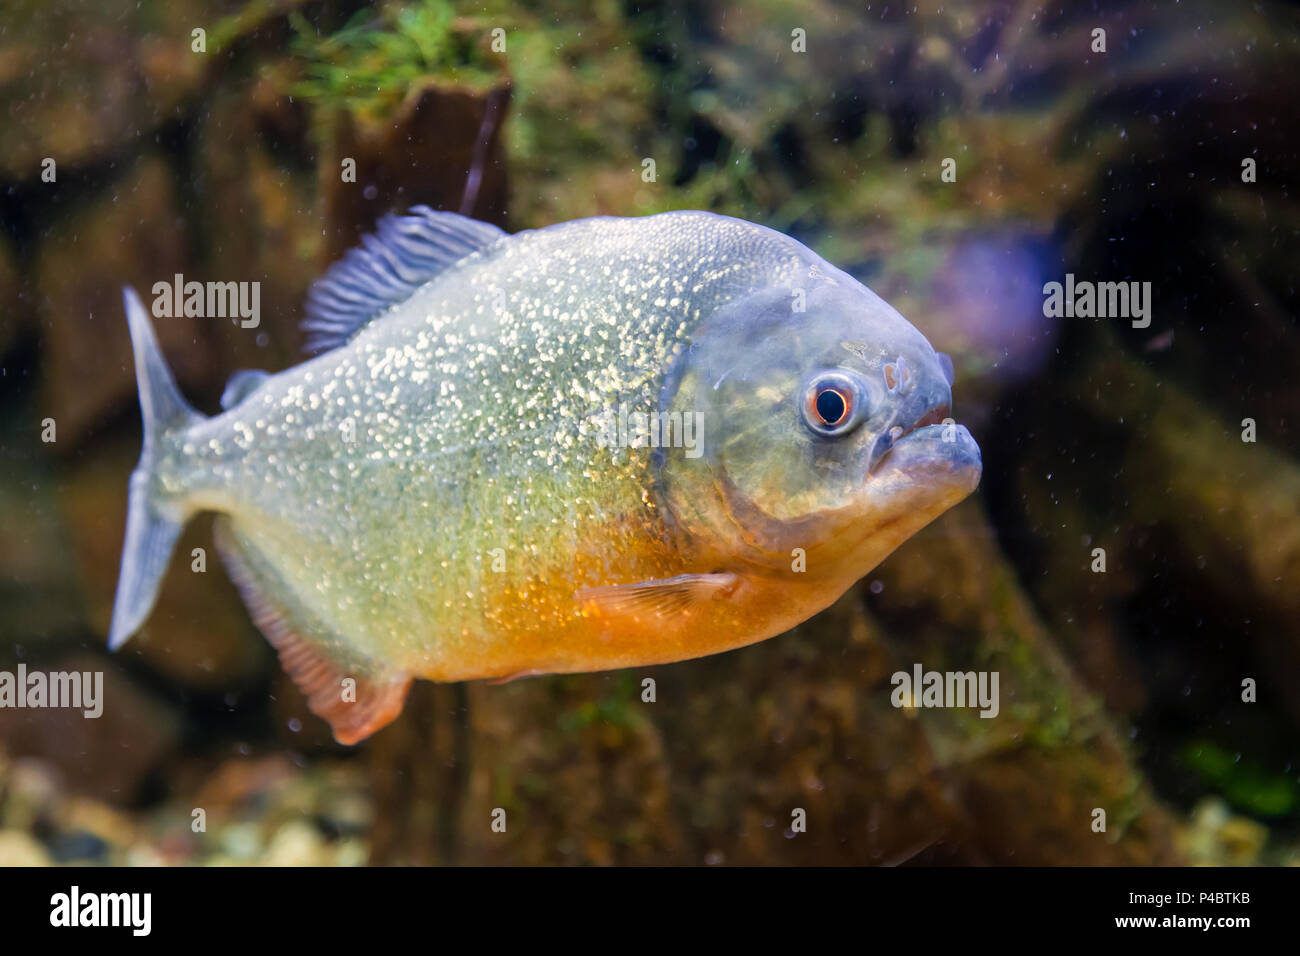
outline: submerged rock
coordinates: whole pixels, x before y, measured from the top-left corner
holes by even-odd
[[[101,714],[97,719],[84,716],[84,708],[0,708],[0,747],[15,757],[36,758],[57,773],[62,787],[120,805],[130,805],[138,799],[149,775],[161,769],[175,752],[181,738],[181,727],[175,710],[126,674],[119,665],[103,656],[81,653],[28,665],[29,670],[40,670],[47,673],[72,671],[102,675]]]
[[[36,867],[47,866],[55,862],[40,843],[27,833],[15,830],[0,830],[0,867]]]

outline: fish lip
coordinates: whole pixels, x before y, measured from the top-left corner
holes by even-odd
[[[862,492],[869,498],[883,494],[889,496],[901,480],[901,486],[924,486],[934,491],[940,488],[961,489],[961,498],[974,491],[982,479],[983,465],[981,450],[967,428],[955,423],[949,424],[940,422],[912,430],[904,440],[899,440],[876,462],[863,483]],[[896,457],[893,452],[896,447],[901,449]]]
[[[885,431],[878,440],[868,472],[868,476],[874,476],[888,459],[895,448],[902,442],[922,430],[940,425],[950,418],[950,406],[946,403],[941,403],[928,411],[907,428],[896,426]]]
[[[950,407],[946,402],[936,406],[923,416],[909,429],[900,437],[905,437],[912,432],[934,425],[941,424],[951,415]]]

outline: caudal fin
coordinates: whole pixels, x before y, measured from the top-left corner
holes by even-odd
[[[181,502],[163,497],[155,470],[160,448],[167,437],[201,421],[203,417],[185,402],[165,362],[149,319],[135,291],[128,287],[123,289],[125,309],[131,337],[144,430],[143,451],[129,482],[127,523],[108,646],[116,650],[138,630],[152,609],[175,542],[190,512]]]

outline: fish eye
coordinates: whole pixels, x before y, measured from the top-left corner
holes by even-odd
[[[806,424],[815,434],[825,437],[838,437],[852,430],[864,417],[865,403],[862,399],[862,391],[847,375],[835,372],[819,375],[805,387],[803,402],[803,416]]]
[[[851,399],[833,387],[827,387],[817,392],[814,402],[814,407],[820,423],[828,427],[838,426],[848,416]]]

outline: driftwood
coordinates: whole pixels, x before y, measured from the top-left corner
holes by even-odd
[[[792,633],[731,654],[633,673],[537,678],[507,686],[436,687],[375,741],[372,763],[382,829],[405,836],[374,844],[381,862],[826,863],[972,862],[1145,864],[1175,862],[1172,820],[1150,793],[1129,752],[1094,698],[1076,684],[998,548],[978,502],[969,502],[909,543],[870,578],[883,586],[876,595],[866,583]],[[983,720],[970,711],[897,709],[890,704],[890,675],[915,663],[939,670],[995,669],[1001,674],[1001,714]],[[795,810],[806,811],[807,832],[791,832]],[[642,701],[643,679],[655,680],[655,702]],[[493,832],[492,813],[505,810],[506,832]],[[1106,810],[1106,832],[1093,831],[1095,809]],[[459,834],[454,844],[436,836],[439,828]]]

